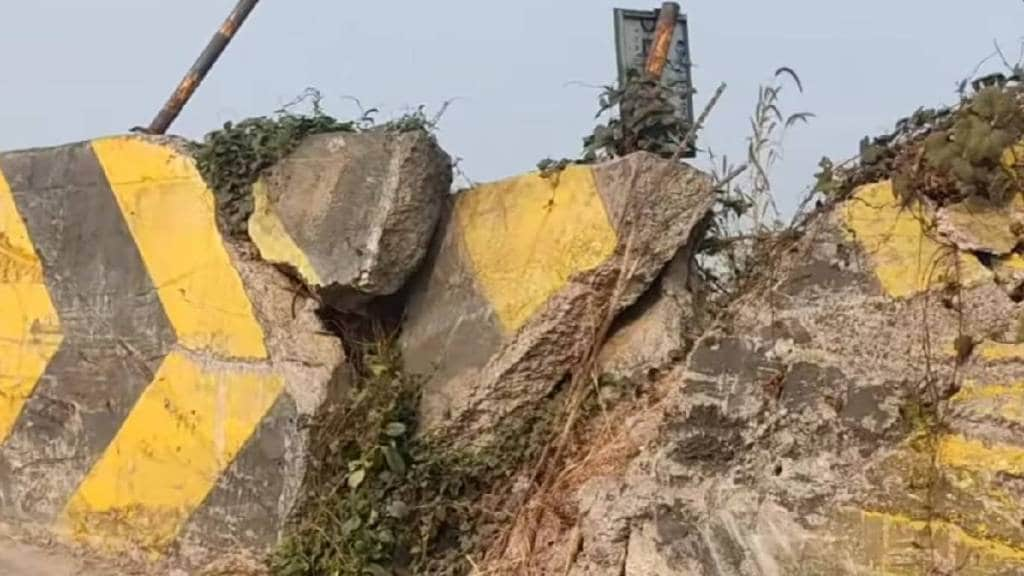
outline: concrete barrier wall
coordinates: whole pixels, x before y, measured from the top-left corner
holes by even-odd
[[[315,291],[373,297],[408,288],[409,301],[400,339],[407,370],[425,381],[421,417],[426,432],[475,441],[498,429],[502,420],[546,397],[585,355],[602,325],[638,300],[687,246],[715,199],[709,180],[696,170],[642,154],[596,166],[573,166],[553,175],[529,174],[479,186],[441,203],[448,189],[446,156],[422,135],[327,135],[312,139],[257,184],[248,229],[254,244],[242,246],[218,233],[213,194],[175,140],[117,137],[53,148],[0,154],[0,521],[30,532],[40,530],[106,553],[127,552],[191,567],[223,554],[262,557],[278,542],[299,495],[308,453],[305,421],[319,410],[344,360],[337,337],[325,334],[313,307],[267,260],[291,269]],[[1019,330],[1024,259],[1013,241],[1004,252],[964,248],[957,239],[999,244],[1011,225],[992,225],[992,217],[967,219],[899,201],[888,181],[867,185],[821,221],[785,262],[774,294],[738,308],[732,333],[704,335],[688,358],[667,440],[675,448],[649,451],[657,466],[696,479],[691,484],[627,482],[621,492],[649,490],[641,499],[672,509],[687,501],[712,535],[702,544],[788,565],[791,550],[808,547],[807,566],[833,566],[839,556],[856,569],[924,571],[937,555],[970,559],[964,574],[1017,573],[1024,569],[1024,526],[1020,522],[1024,450],[1018,431],[1024,423],[1024,342]],[[918,378],[922,361],[955,384],[941,424],[921,449],[922,431],[906,430],[907,386]],[[753,430],[759,411],[773,402],[804,452],[774,454],[754,441],[744,448],[782,466],[773,474],[733,458],[742,430]],[[635,553],[648,533],[630,535],[632,574],[654,573],[641,559],[660,562],[693,553],[679,539]],[[600,531],[585,537],[577,574],[595,573],[608,544]],[[594,523],[636,519],[637,500],[625,499],[620,516],[591,509]],[[714,499],[701,492],[739,471],[763,484],[718,486]],[[648,349],[656,322],[642,325],[623,345]],[[789,491],[772,509],[747,505],[776,490]],[[965,329],[973,335],[970,357],[958,358],[957,342]],[[955,287],[962,309],[936,304]],[[818,527],[800,527],[809,509],[822,515]],[[920,346],[922,311],[928,322],[928,351]],[[767,401],[765,373],[780,389]],[[308,223],[330,206],[334,219]],[[693,445],[698,455],[672,460]],[[427,246],[443,211],[433,247]]]
[[[308,334],[316,329],[311,314],[300,310],[300,320],[287,319],[288,288],[264,269],[240,262],[215,225],[214,198],[190,159],[171,142],[115,137],[61,147],[0,154],[0,516],[19,527],[42,527],[79,542],[109,550],[142,550],[159,557],[192,541],[204,546],[264,547],[275,541],[301,477],[302,436],[297,423],[298,413],[311,411],[341,352],[330,340],[294,342],[290,352],[272,332],[275,324],[305,322]],[[253,291],[259,292],[259,307],[250,300]]]
[[[327,333],[313,311],[318,303],[361,302],[406,288],[410,301],[401,342],[407,370],[426,379],[422,412],[425,432],[442,434],[461,426],[463,439],[476,440],[496,430],[504,416],[543,399],[584,356],[601,325],[636,302],[686,244],[715,201],[710,180],[698,171],[644,153],[598,166],[573,166],[552,175],[530,174],[479,186],[450,199],[450,160],[427,134],[328,134],[309,139],[255,185],[247,240],[223,237],[218,230],[214,197],[181,144],[167,139],[116,137],[53,148],[0,154],[0,521],[29,532],[40,530],[105,553],[126,552],[188,568],[201,567],[217,555],[242,553],[259,561],[279,541],[300,494],[308,455],[306,417],[318,412],[345,361],[338,338]],[[307,299],[292,278],[301,278],[316,297]]]

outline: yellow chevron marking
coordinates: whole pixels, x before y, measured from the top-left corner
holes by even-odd
[[[875,569],[894,574],[924,574],[933,562],[931,545],[939,557],[957,560],[970,558],[957,573],[965,575],[983,575],[1024,568],[1024,549],[993,539],[970,535],[958,525],[938,519],[927,522],[902,515],[867,511],[853,511],[850,515],[854,525],[854,533],[850,535],[860,540],[864,557]]]
[[[172,353],[165,360],[154,381],[143,394],[103,456],[80,486],[65,510],[65,523],[75,538],[109,549],[137,546],[157,554],[171,543],[193,511],[201,504],[275,402],[283,388],[283,380],[277,376],[231,372],[221,373],[207,371],[179,353]]]
[[[845,205],[842,212],[848,230],[870,256],[875,273],[886,293],[893,297],[908,297],[958,279],[961,285],[969,286],[991,277],[992,273],[983,267],[974,256],[957,252],[940,244],[927,235],[921,222],[926,222],[932,217],[919,204],[903,207],[896,197],[890,180],[860,187]]]
[[[1024,424],[1024,382],[1011,385],[981,385],[969,381],[956,396],[951,399],[952,404],[959,407],[967,412],[990,418],[998,418],[1010,423]]]
[[[11,191],[5,177],[0,173],[0,442],[6,439],[25,402],[32,392],[62,340],[58,317],[44,284],[41,264],[29,237],[27,230],[17,211]]]
[[[455,214],[476,278],[506,331],[515,332],[554,294],[564,286],[574,274],[593,269],[609,259],[617,246],[617,234],[609,221],[592,172],[588,167],[572,166],[563,171],[557,181],[532,174],[483,185],[462,194],[457,201]]]
[[[118,137],[94,141],[92,145],[101,164],[169,318],[176,331],[180,344],[189,349],[208,351],[238,358],[265,358],[266,354],[262,329],[255,317],[239,277],[223,245],[215,222],[214,199],[190,158],[176,153],[171,148],[128,137]]]
[[[1016,446],[1003,444],[995,444],[987,445],[981,441],[970,440],[960,436],[946,436],[939,443],[939,460],[941,464],[957,468],[978,472],[999,472],[1011,474],[1018,476],[1024,476],[1024,448]]]
[[[300,274],[307,284],[318,286],[322,284],[320,277],[306,255],[296,244],[272,208],[267,193],[266,184],[261,180],[253,185],[254,211],[248,222],[248,233],[265,261],[291,265]]]

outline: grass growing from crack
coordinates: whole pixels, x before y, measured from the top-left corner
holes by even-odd
[[[762,265],[779,242],[789,239],[798,228],[796,224],[787,227],[781,221],[771,177],[773,170],[783,156],[783,142],[788,130],[801,122],[808,123],[815,115],[808,112],[783,113],[782,95],[787,85],[792,84],[803,94],[803,84],[796,72],[787,66],[775,70],[772,82],[759,86],[757,100],[750,118],[751,133],[748,138],[745,159],[738,165],[731,164],[727,157],[718,158],[708,150],[716,192],[716,201],[711,215],[705,222],[696,256],[702,280],[711,288],[711,300],[719,309],[766,273],[770,276],[774,267]]]
[[[515,419],[486,447],[479,450],[452,450],[437,440],[417,436],[420,384],[403,373],[397,351],[391,343],[383,342],[368,346],[363,363],[366,368],[346,408],[324,414],[314,428],[311,462],[317,463],[304,488],[305,500],[287,537],[274,556],[270,567],[277,576],[335,575],[340,576],[423,574],[454,575],[469,574],[472,556],[481,551],[506,519],[500,512],[511,491],[512,480],[526,462],[535,461],[552,419],[543,410]]]

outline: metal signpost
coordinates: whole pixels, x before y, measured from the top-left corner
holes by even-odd
[[[170,98],[154,119],[148,129],[140,130],[150,134],[163,135],[182,110],[247,18],[256,6],[259,0],[239,0],[236,6],[211,40],[191,69],[181,81]]]
[[[687,17],[681,13],[678,4],[669,1],[659,10],[646,11],[615,8],[614,15],[619,81],[624,84],[628,70],[660,76],[662,83],[669,88],[675,96],[675,104],[687,126],[692,126],[694,121],[692,76]],[[659,37],[658,22],[665,11],[677,14],[675,26],[669,38],[665,29]],[[658,58],[661,54],[651,54],[663,50],[668,46],[667,60]],[[692,158],[695,154],[693,147],[683,156]]]

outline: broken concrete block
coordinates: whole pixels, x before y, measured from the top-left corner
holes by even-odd
[[[702,295],[696,286],[690,247],[685,247],[669,264],[652,289],[619,318],[614,329],[603,345],[597,360],[597,372],[602,376],[639,383],[655,377],[660,370],[684,359],[692,342],[703,332]]]
[[[973,254],[960,251],[949,241],[942,238],[925,224],[933,221],[934,215],[926,207],[916,203],[904,207],[894,193],[891,180],[858,187],[851,200],[840,208],[847,234],[860,245],[871,263],[871,267],[886,293],[894,297],[910,297],[925,291],[955,283],[967,286],[990,280],[992,275]]]
[[[645,153],[597,166],[573,166],[550,176],[531,174],[480,186],[455,197],[428,270],[413,288],[401,343],[406,370],[426,378],[421,411],[426,429],[432,433],[457,427],[469,439],[474,431],[492,430],[505,416],[546,396],[593,345],[600,326],[636,301],[686,243],[694,227],[707,214],[714,200],[709,178],[696,170]]]
[[[1007,206],[998,206],[983,197],[973,196],[959,203],[944,207],[938,210],[936,218],[938,230],[948,238],[961,250],[980,252],[1000,256],[1010,254],[1021,241],[1021,233],[1024,229],[1024,200],[1016,194]]]
[[[249,234],[265,260],[291,266],[310,287],[336,289],[349,293],[372,296],[389,295],[399,290],[417,269],[427,251],[451,183],[451,160],[430,135],[423,131],[399,132],[379,131],[327,134],[310,137],[293,153],[274,167],[254,187],[254,212],[249,221]]]
[[[48,532],[97,551],[191,568],[227,554],[260,558],[277,543],[305,476],[308,437],[303,422],[318,411],[344,355],[338,340],[324,333],[311,301],[296,300],[286,278],[269,264],[243,259],[239,246],[222,238],[215,223],[214,197],[181,146],[165,139],[117,137],[53,148],[0,154],[0,417],[0,520],[25,533]]]

